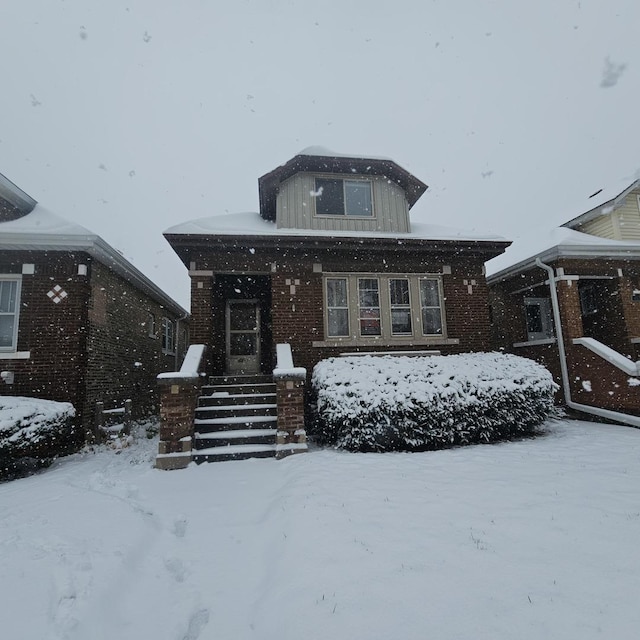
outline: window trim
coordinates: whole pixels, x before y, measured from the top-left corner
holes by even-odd
[[[312,193],[313,211],[313,216],[319,218],[332,219],[357,220],[371,220],[376,218],[376,209],[374,201],[374,195],[373,180],[365,176],[337,174],[313,174],[314,190]],[[343,213],[318,213],[316,205],[318,195],[318,187],[316,181],[317,179],[332,180],[338,180],[342,182],[343,190]],[[349,215],[346,211],[346,182],[363,182],[369,185],[371,200],[371,215]]]
[[[540,297],[526,297],[523,299],[526,341],[529,343],[555,339],[555,331],[551,309],[551,302],[550,298]],[[541,324],[543,331],[537,332],[533,332],[529,330],[527,310],[527,306],[536,306],[540,308],[541,312]]]
[[[459,344],[459,339],[448,337],[446,323],[446,313],[444,302],[442,274],[414,273],[346,273],[328,272],[323,274],[323,317],[324,341],[313,342],[313,346],[326,346],[387,344],[391,345],[432,344]],[[349,330],[349,336],[330,336],[328,327],[327,280],[345,279],[347,283]],[[358,281],[362,279],[376,279],[378,283],[381,331],[380,335],[364,335],[360,334],[359,299]],[[409,292],[412,334],[392,334],[390,282],[399,279],[409,280]],[[442,328],[442,334],[423,334],[420,288],[420,280],[437,280]]]
[[[13,313],[5,312],[0,312],[4,316],[13,316],[14,318],[13,333],[11,345],[7,346],[0,346],[0,353],[6,354],[8,353],[13,354],[17,352],[18,343],[19,329],[21,298],[21,294],[22,276],[19,274],[0,274],[0,281],[16,282],[15,309]]]
[[[350,337],[351,311],[349,303],[350,297],[349,279],[344,276],[337,276],[333,277],[328,277],[323,279],[323,283],[324,303],[323,307],[324,323],[325,327],[324,331],[324,335],[331,339],[347,339]],[[341,335],[330,335],[329,332],[329,294],[327,284],[328,280],[345,280],[346,297],[347,303],[346,307],[340,307],[334,306],[330,309],[346,309],[347,313],[347,334]]]
[[[162,340],[162,350],[163,354],[174,355],[175,353],[175,328],[174,323],[168,316],[162,316],[162,332],[161,336]],[[170,333],[166,330],[171,327]]]

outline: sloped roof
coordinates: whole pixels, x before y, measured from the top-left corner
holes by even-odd
[[[562,224],[561,226],[573,229],[601,215],[605,215],[611,212],[621,205],[628,194],[632,191],[640,186],[640,179],[634,178],[625,178],[605,188],[598,190],[592,194],[584,201],[578,204],[572,211],[577,214],[568,221]]]
[[[413,240],[488,242],[508,243],[502,236],[422,223],[412,223],[412,231],[407,233],[394,232],[325,230],[317,229],[278,228],[275,222],[263,219],[257,212],[247,212],[200,218],[173,226],[164,232],[164,236],[244,236],[259,237],[264,236],[325,238],[329,237],[350,238],[367,238]]]
[[[183,308],[118,252],[100,237],[81,225],[69,221],[36,203],[32,211],[17,219],[0,223],[0,250],[73,251],[84,251],[173,312],[185,316],[188,312]]]
[[[563,257],[586,258],[615,258],[640,259],[640,242],[613,240],[576,231],[566,227],[557,227],[550,230],[530,234],[525,238],[517,240],[502,254],[486,262],[487,279],[490,283],[502,280],[527,270],[535,264],[536,257],[548,262]]]
[[[259,191],[260,213],[265,220],[275,220],[276,214],[276,197],[280,183],[299,172],[319,172],[384,176],[398,184],[405,192],[410,209],[428,188],[424,183],[390,159],[381,157],[367,157],[356,154],[340,154],[321,147],[308,147],[288,161],[275,169],[259,178]]]

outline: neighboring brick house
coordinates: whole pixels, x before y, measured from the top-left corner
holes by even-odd
[[[487,264],[493,322],[492,333],[494,346],[537,360],[553,371],[562,388],[561,397],[570,408],[640,427],[640,250],[640,180],[630,180],[612,188],[595,192],[579,210],[579,215],[563,225],[544,234],[532,234],[526,240],[516,243],[504,254]]]
[[[134,417],[158,412],[156,375],[162,371],[173,370],[179,366],[188,338],[187,313],[106,242],[86,229],[46,210],[0,174],[0,372],[0,394],[33,397],[70,402],[75,406],[82,433],[92,429],[96,404],[101,401],[106,409],[120,407],[126,399],[131,399]]]
[[[509,243],[495,236],[461,232],[433,224],[412,224],[408,212],[428,187],[390,159],[340,155],[314,146],[259,179],[260,212],[213,217],[180,224],[166,231],[164,235],[189,270],[192,284],[192,342],[210,346],[209,373],[270,373],[275,365],[275,344],[290,343],[295,364],[306,368],[309,375],[317,361],[347,352],[434,350],[445,354],[489,349],[489,319],[483,262],[503,252]]]

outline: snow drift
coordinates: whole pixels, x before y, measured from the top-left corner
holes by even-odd
[[[353,451],[428,450],[468,444],[497,441],[531,434],[549,415],[553,407],[553,396],[557,387],[548,371],[540,365],[526,358],[500,353],[476,353],[433,357],[367,356],[329,358],[316,365],[312,379],[312,387],[317,397],[315,423],[312,431],[321,442]]]

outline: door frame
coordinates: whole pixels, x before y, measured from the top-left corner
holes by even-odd
[[[225,305],[225,370],[227,374],[248,375],[260,373],[261,367],[261,308],[258,299],[241,299],[227,299]],[[237,332],[242,333],[253,333],[255,336],[256,350],[254,355],[246,357],[251,359],[249,368],[236,367],[234,362],[232,367],[231,342],[230,338],[231,334],[230,322],[231,316],[231,307],[235,305],[252,305],[255,309],[255,331],[243,330]]]

